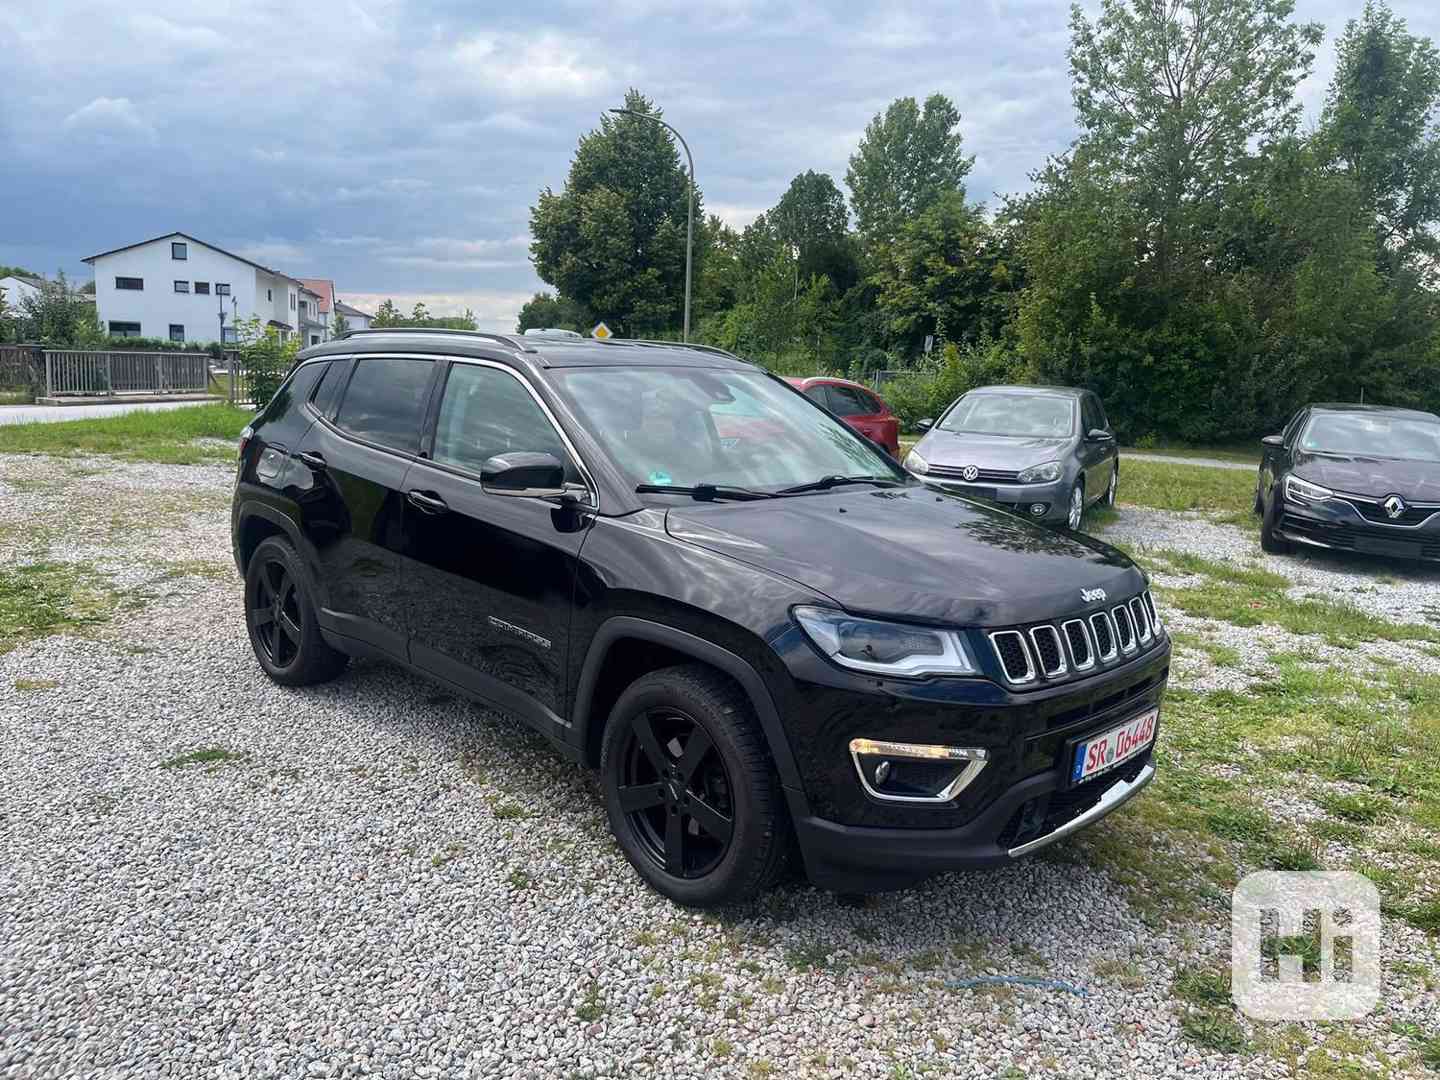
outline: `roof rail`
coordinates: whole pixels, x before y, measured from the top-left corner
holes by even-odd
[[[627,344],[653,347],[657,346],[696,350],[718,355],[748,363],[744,358],[725,349],[714,346],[690,342],[682,342],[647,339],[635,339],[613,338],[606,340],[605,344]]]
[[[476,337],[498,342],[521,352],[537,352],[533,345],[513,336],[495,333],[437,327],[396,327],[376,327],[349,330],[338,336],[337,340],[366,335],[391,333],[447,335],[452,336],[458,335]]]

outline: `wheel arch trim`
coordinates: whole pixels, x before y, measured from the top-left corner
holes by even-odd
[[[631,616],[612,616],[598,628],[587,649],[576,691],[572,714],[572,733],[583,753],[592,721],[591,706],[604,663],[612,647],[619,641],[632,638],[665,646],[713,667],[735,679],[754,708],[792,811],[808,812],[799,771],[773,698],[760,675],[751,664],[739,655],[696,635],[669,625]],[[608,718],[600,717],[597,722],[604,724]]]

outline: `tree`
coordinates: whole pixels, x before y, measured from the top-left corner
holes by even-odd
[[[42,280],[38,291],[25,297],[20,304],[19,333],[22,339],[55,347],[85,348],[97,345],[105,339],[96,317],[95,305],[71,290],[64,273],[60,270],[54,280]]]
[[[972,167],[975,158],[962,155],[962,137],[957,130],[961,114],[947,97],[936,93],[925,100],[923,111],[912,97],[899,98],[869,122],[855,154],[850,157],[846,178],[859,231],[867,242],[887,243],[896,236],[905,221],[926,209],[947,192],[964,193],[963,180]]]
[[[388,298],[379,305],[375,318],[372,321],[372,326],[382,328],[398,326],[402,324],[404,317],[400,315],[398,309],[392,300]]]
[[[602,319],[619,332],[635,336],[662,333],[680,323],[683,303],[686,221],[690,183],[670,133],[658,123],[627,115],[602,116],[599,128],[581,137],[564,189],[558,194],[546,187],[531,210],[532,258],[538,275],[563,297]],[[625,107],[638,113],[659,117],[662,112],[636,89],[626,93]],[[697,191],[695,213],[703,221],[701,199]]]
[[[1173,268],[1173,253],[1185,243],[1182,208],[1205,206],[1235,174],[1254,144],[1264,145],[1293,131],[1301,111],[1294,88],[1308,73],[1323,30],[1319,24],[1291,24],[1292,0],[1102,0],[1100,16],[1092,25],[1077,4],[1072,6],[1069,56],[1073,99],[1087,152],[1094,162],[1114,170],[1117,180],[1128,185],[1141,211],[1155,222],[1154,249],[1159,275],[1165,279]]]
[[[539,292],[523,305],[519,313],[517,331],[523,333],[526,329],[539,328],[566,329],[584,333],[594,324],[585,311],[573,302],[556,296],[548,292]]]
[[[1440,136],[1432,122],[1440,103],[1440,56],[1431,40],[1409,34],[1404,21],[1396,17],[1384,3],[1367,2],[1359,20],[1350,20],[1337,44],[1337,69],[1328,92],[1320,134],[1324,148],[1354,178],[1375,216],[1381,242],[1403,262],[1416,255],[1433,259],[1440,251],[1432,226],[1440,217]]]
[[[332,324],[332,336],[339,337],[348,332],[350,328],[348,321],[343,314],[336,310],[334,312]]]
[[[912,355],[919,352],[927,335],[934,335],[941,341],[967,345],[1000,336],[1009,320],[1014,286],[998,238],[978,208],[967,205],[961,193],[950,192],[905,225],[892,245],[886,250],[870,280],[878,287],[877,307],[886,319],[887,336],[903,351]]]

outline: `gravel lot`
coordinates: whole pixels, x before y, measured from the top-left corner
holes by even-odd
[[[241,623],[239,581],[227,567],[229,469],[0,457],[0,564],[44,559],[88,563],[140,602],[88,637],[48,637],[0,656],[0,806],[0,1072],[13,1077],[468,1076],[1290,1076],[1295,1062],[1202,1051],[1182,1036],[1169,986],[1177,967],[1228,952],[1228,916],[1159,932],[1143,922],[1117,884],[1080,862],[1071,846],[999,872],[953,876],[854,905],[794,882],[745,909],[705,918],[671,906],[643,888],[610,838],[594,782],[518,725],[383,664],[357,662],[334,684],[297,692],[268,683],[253,660]],[[1346,1031],[1387,1053],[1407,1052],[1391,1021],[1435,1024],[1436,1001],[1411,980],[1391,983],[1380,1011]],[[1224,537],[1160,512],[1128,512],[1106,538],[1215,552]],[[1400,577],[1401,584],[1353,593],[1380,614],[1400,607],[1391,590],[1440,602],[1440,575]],[[1044,976],[1075,988],[960,989],[946,981],[982,975]],[[1388,921],[1387,955],[1436,959],[1433,941]],[[1297,571],[1297,587],[1323,589],[1367,572],[1312,564]],[[136,529],[129,522],[143,509],[164,515],[164,527]]]

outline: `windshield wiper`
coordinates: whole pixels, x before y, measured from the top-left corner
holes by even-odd
[[[689,495],[698,500],[711,501],[716,499],[745,500],[766,499],[775,497],[772,493],[731,485],[708,483],[701,483],[693,485],[678,485],[643,483],[636,486],[635,491],[639,493],[651,493]]]
[[[872,484],[886,487],[897,486],[902,482],[894,479],[870,475],[858,476],[828,475],[817,480],[779,489],[775,494],[784,495],[825,490],[840,486],[855,484]]]

